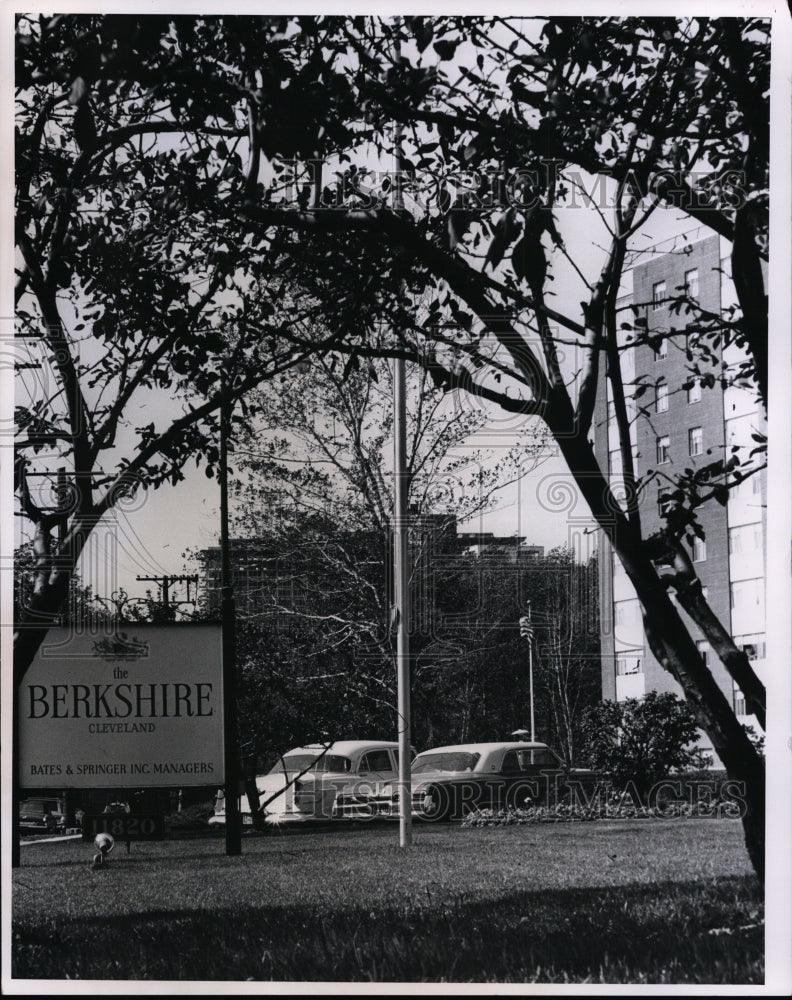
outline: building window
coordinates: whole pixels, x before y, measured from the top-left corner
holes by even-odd
[[[666,335],[662,335],[662,339],[660,339],[658,345],[654,350],[654,360],[659,361],[665,359],[668,354],[668,338]]]
[[[758,660],[763,660],[766,655],[766,642],[762,634],[756,634],[752,635],[744,635],[739,637],[735,637],[735,642],[749,660],[753,661]]]
[[[740,554],[760,550],[763,545],[763,538],[761,525],[757,524],[739,526],[729,529],[729,554]]]
[[[664,412],[668,410],[668,384],[662,380],[657,383],[656,390],[656,413]]]
[[[743,716],[747,715],[745,698],[739,687],[735,684],[733,687],[733,702],[735,715],[739,716]]]
[[[704,540],[698,537],[694,537],[692,548],[693,561],[698,562],[705,561],[707,557],[706,550],[706,544]]]
[[[666,505],[669,503],[669,491],[666,489],[658,489],[657,502],[658,516],[662,518],[666,515],[667,509]]]
[[[763,582],[761,578],[755,578],[734,582],[731,586],[731,609],[736,610],[755,610],[761,606],[763,597]]]
[[[702,662],[705,667],[709,667],[710,657],[709,658],[710,650],[710,644],[705,640],[698,640],[696,643]]]
[[[666,284],[664,280],[653,284],[652,295],[652,304],[654,309],[662,307],[666,294]]]
[[[699,276],[697,268],[685,272],[685,292],[687,296],[694,300],[697,300],[699,295]]]
[[[689,429],[688,433],[689,453],[692,456],[701,455],[703,452],[703,432],[701,427],[694,427]]]
[[[641,658],[630,656],[618,656],[616,659],[616,672],[618,676],[624,676],[633,674],[637,674],[641,672]]]
[[[701,398],[701,384],[699,379],[695,379],[690,385],[687,391],[687,400],[688,404],[692,404],[700,402]]]
[[[614,601],[614,621],[616,625],[627,625],[635,623],[640,620],[640,614],[637,600],[631,599],[632,600]]]
[[[666,464],[670,462],[670,439],[668,436],[665,436],[657,438],[657,464]]]

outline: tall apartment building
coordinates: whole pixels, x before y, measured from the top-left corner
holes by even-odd
[[[637,476],[646,477],[651,469],[657,474],[642,492],[641,515],[643,532],[650,534],[664,525],[660,515],[664,495],[674,475],[716,460],[740,445],[745,458],[755,444],[751,434],[765,433],[765,421],[752,390],[720,383],[721,371],[734,371],[741,358],[738,348],[716,348],[718,367],[701,366],[716,375],[714,386],[697,381],[687,389],[682,387],[691,377],[691,358],[697,358],[696,333],[688,328],[693,316],[684,309],[675,312],[667,301],[685,288],[709,313],[722,314],[735,300],[727,255],[716,235],[665,254],[657,253],[633,269],[633,291],[619,305],[640,307],[635,314],[650,334],[666,334],[657,350],[647,344],[626,347],[628,334],[623,331],[623,365],[631,423],[631,441]],[[766,475],[760,471],[731,491],[724,506],[713,500],[701,506],[698,517],[707,537],[688,547],[711,607],[738,644],[747,652],[761,678],[765,667],[765,596],[764,587],[766,503]],[[601,631],[603,699],[615,700],[640,697],[651,690],[681,692],[679,686],[654,658],[644,636],[639,601],[619,561],[603,535],[601,551]],[[621,478],[621,458],[609,385],[601,387],[595,421],[595,451],[602,468],[608,470],[612,484]],[[696,626],[681,612],[715,678],[743,723],[756,724],[746,713],[744,698]],[[649,389],[635,398],[636,383],[649,383]]]

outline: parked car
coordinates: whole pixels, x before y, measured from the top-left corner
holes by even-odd
[[[391,791],[393,783],[398,777],[398,743],[379,741],[337,741],[327,745],[317,744],[294,748],[279,758],[269,772],[255,779],[264,821],[268,825],[275,826],[288,824],[345,819],[368,819],[380,815],[391,815],[392,803]],[[217,793],[214,815],[209,823],[225,823],[225,798],[222,790]],[[240,804],[243,824],[253,824],[252,810],[247,794],[242,794]]]
[[[60,801],[56,798],[29,798],[19,803],[19,822],[21,827],[42,832],[59,832],[65,828],[66,818],[62,810]]]
[[[519,741],[466,744],[433,748],[417,755],[411,766],[413,814],[418,818],[431,821],[460,818],[472,810],[486,808],[520,808],[535,804],[548,803],[568,790],[571,781],[577,781],[585,789],[591,787],[596,779],[594,772],[584,769],[567,770],[553,750],[544,743]]]

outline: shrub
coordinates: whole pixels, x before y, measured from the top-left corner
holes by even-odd
[[[643,698],[620,702],[606,701],[587,708],[583,714],[580,735],[580,758],[593,769],[608,774],[616,786],[624,788],[629,785],[635,788],[642,801],[646,802],[650,789],[672,773],[705,767],[711,759],[694,744],[699,734],[697,722],[686,702],[669,692],[650,692]]]

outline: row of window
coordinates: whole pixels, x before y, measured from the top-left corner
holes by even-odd
[[[735,637],[734,641],[738,649],[741,649],[750,660],[763,660],[765,657],[765,640],[757,635],[755,636],[744,636],[740,638]],[[701,660],[705,667],[710,666],[710,645],[706,639],[698,639],[696,643],[696,649],[698,649]],[[752,639],[749,643],[744,640],[748,638]]]
[[[699,281],[698,268],[685,272],[684,285],[684,291],[691,299],[696,300],[699,294]],[[652,309],[656,310],[665,307],[667,290],[665,279],[652,284]],[[668,338],[663,337],[655,351],[655,361],[662,360],[668,356]],[[690,349],[689,341],[686,345],[686,349]]]
[[[754,661],[764,659],[766,655],[766,641],[760,636],[750,636],[752,641],[747,642],[739,638],[735,639],[736,645],[745,653],[749,660]],[[642,672],[642,659],[634,653],[630,655],[616,655],[616,673],[620,676]],[[696,645],[703,664],[708,668],[711,664],[711,648],[708,640],[697,640]]]
[[[657,413],[667,412],[669,403],[669,388],[665,380],[661,379],[656,383],[656,403],[655,407]],[[694,404],[701,401],[701,382],[697,379],[691,383],[687,391],[687,401],[688,405]]]
[[[642,673],[642,660],[640,656],[616,656],[616,676],[624,676]],[[738,643],[751,660],[765,657],[765,644],[763,639],[753,643]],[[745,697],[740,688],[733,681],[733,709],[736,715],[743,716],[748,714]],[[710,646],[708,642],[700,639],[696,644],[703,663],[709,668],[710,662]]]
[[[764,603],[764,579],[760,577],[730,583],[730,604],[732,610],[745,611],[760,609]],[[635,598],[614,602],[614,625],[638,624],[642,619],[639,601]],[[747,652],[750,648],[753,652],[749,654],[752,659],[764,657],[764,642],[750,636],[745,641],[744,647]],[[696,542],[701,544],[698,550],[694,542],[694,560],[697,553],[706,560],[706,544],[697,538]],[[705,585],[702,590],[703,599],[708,600],[708,589]],[[678,608],[677,599],[673,593],[668,593],[672,601]]]
[[[763,549],[763,531],[761,523],[757,522],[747,524],[739,525],[729,529],[729,550],[730,554],[754,553]],[[729,492],[730,500],[744,497],[750,494],[755,496],[761,492],[761,481],[757,475],[737,486],[731,488]],[[657,492],[657,511],[660,518],[668,516],[671,490],[667,488],[660,488]]]
[[[703,429],[700,427],[693,427],[688,429],[688,454],[691,456],[703,455]],[[670,453],[670,436],[664,435],[656,438],[656,460],[657,464],[667,464],[671,462]]]
[[[699,276],[698,269],[695,268],[685,272],[684,279],[684,290],[686,295],[695,300],[699,297]],[[653,309],[663,308],[666,297],[666,284],[665,280],[661,280],[653,284],[652,293],[652,305]]]

